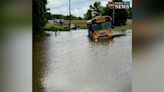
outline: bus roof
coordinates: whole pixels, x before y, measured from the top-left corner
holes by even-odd
[[[109,16],[96,16],[96,17],[92,19],[87,21],[87,24],[92,24],[92,21],[95,20],[102,18],[110,18],[111,21],[113,19]]]

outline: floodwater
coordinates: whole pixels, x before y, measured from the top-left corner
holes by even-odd
[[[131,88],[132,60],[132,33],[127,33],[127,36],[116,37],[110,40],[110,39],[98,41],[97,42],[90,40],[87,36],[87,30],[76,30],[78,31],[64,32],[49,32],[50,36],[46,37],[39,41],[34,43],[33,49],[33,58],[34,56],[33,62],[34,68],[33,75],[34,83],[33,87],[34,92],[132,92]]]

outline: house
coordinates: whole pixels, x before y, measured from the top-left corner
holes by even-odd
[[[59,25],[63,25],[64,24],[64,20],[62,19],[51,19],[53,20],[48,20],[48,23],[53,24]]]

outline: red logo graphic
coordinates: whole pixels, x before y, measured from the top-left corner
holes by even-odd
[[[109,1],[108,6],[110,9],[114,9],[115,7],[115,3],[114,2],[110,2]]]

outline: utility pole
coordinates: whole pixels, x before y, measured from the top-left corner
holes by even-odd
[[[71,0],[69,0],[69,30],[71,30]]]
[[[113,13],[113,20],[112,18],[114,24],[115,18],[115,6],[114,4]],[[114,3],[115,5],[115,2],[116,1],[112,0]]]
[[[112,15],[112,21],[114,24],[115,18],[115,1],[113,0],[108,2],[108,7],[113,10]]]
[[[113,8],[113,20],[112,18],[113,22],[114,24],[115,18],[115,8]]]

